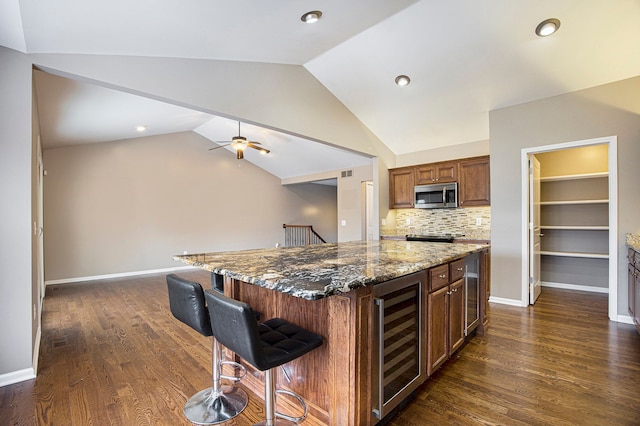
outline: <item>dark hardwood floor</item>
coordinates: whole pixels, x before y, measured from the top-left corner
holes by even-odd
[[[607,296],[545,288],[535,308],[521,308],[492,304],[490,308],[490,325],[485,336],[477,336],[423,385],[414,401],[388,423],[395,426],[419,425],[640,425],[640,337],[632,326],[607,321]],[[187,425],[182,410],[186,399],[197,391],[210,386],[211,342],[175,320],[169,311],[164,274],[137,278],[105,280],[97,282],[51,286],[46,291],[38,375],[36,379],[0,388],[0,425]],[[241,416],[227,424],[248,425],[263,419],[262,401],[251,393],[249,407]],[[210,276],[206,272],[194,271],[180,274],[208,285]]]

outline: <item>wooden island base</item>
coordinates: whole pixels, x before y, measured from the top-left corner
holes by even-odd
[[[307,403],[309,411],[306,424],[331,425],[373,425],[379,421],[372,411],[374,364],[374,347],[375,321],[374,286],[363,287],[349,292],[316,300],[308,300],[237,280],[225,276],[225,295],[250,304],[254,310],[261,312],[263,321],[278,316],[324,337],[323,345],[307,354],[283,366],[286,374],[279,368],[276,375],[276,387],[288,389],[302,396]],[[427,339],[426,330],[430,330],[429,321],[438,322],[437,318],[430,318],[426,308],[432,304],[427,293],[432,284],[430,271],[440,271],[446,264],[415,274],[424,277],[424,309],[422,317],[426,353],[433,350]],[[264,398],[263,373],[240,359],[235,359],[247,367],[247,375],[242,383],[260,399]],[[480,274],[484,278],[480,280],[479,295],[480,323],[476,331],[482,333],[486,318],[486,257],[488,250],[480,253]],[[278,398],[278,406],[295,415],[301,412],[295,400],[287,396]],[[421,354],[422,368],[425,373],[420,382],[426,381],[426,371],[432,372],[434,364],[427,368],[428,354]],[[455,351],[457,347],[451,349],[438,366]],[[444,325],[445,333],[449,333],[449,325]],[[234,356],[227,350],[227,358]]]
[[[250,304],[252,308],[262,314],[262,319],[283,318],[310,331],[320,334],[324,339],[323,345],[307,354],[283,366],[288,379],[280,368],[275,376],[276,387],[290,390],[302,396],[308,406],[309,413],[305,424],[332,425],[360,425],[373,424],[370,411],[370,350],[373,300],[371,287],[365,287],[344,294],[311,301],[225,277],[225,295]],[[264,398],[263,373],[241,359],[235,359],[247,368],[247,375],[241,382],[260,398]],[[286,396],[278,398],[278,407],[291,405],[291,413],[300,413],[296,401]]]

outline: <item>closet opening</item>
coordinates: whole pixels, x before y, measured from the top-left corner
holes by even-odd
[[[522,151],[523,167],[523,239],[523,305],[534,304],[538,295],[547,287],[609,294],[609,318],[615,320],[617,316],[617,199],[616,137],[609,137],[526,149]]]

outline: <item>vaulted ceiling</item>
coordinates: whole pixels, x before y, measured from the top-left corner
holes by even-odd
[[[104,1],[59,0],[51,3],[32,0],[4,0],[0,6],[0,45],[27,53],[63,53],[173,57],[294,64],[303,66],[397,155],[489,139],[488,111],[640,75],[640,0],[419,0],[324,0],[320,2],[277,0],[267,2],[243,0],[133,1],[118,0]],[[77,109],[69,102],[67,110],[77,113],[65,116],[59,110],[43,115],[43,138],[46,144],[73,143],[73,137],[86,142],[127,138],[117,126],[130,126],[131,119],[163,133],[200,129],[199,133],[214,140],[227,139],[237,133],[237,122],[169,105],[157,105],[150,99],[117,102],[117,97],[131,95],[109,93],[107,89],[40,75],[36,86],[46,108],[54,108],[60,97],[75,100]],[[561,20],[560,31],[549,37],[537,37],[533,29],[547,17]],[[258,138],[266,145],[287,135],[272,136],[263,129],[247,126],[248,138]],[[93,102],[92,113],[112,119],[106,127],[91,122],[89,113],[82,117],[82,102]],[[323,12],[320,21],[307,25],[300,20],[303,13],[316,9]],[[411,77],[411,85],[398,88],[393,81],[400,73]],[[298,173],[292,171],[274,172],[281,177]],[[359,160],[347,154],[345,164]],[[333,151],[325,155],[337,158]]]

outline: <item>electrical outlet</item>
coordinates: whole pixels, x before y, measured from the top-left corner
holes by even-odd
[[[411,225],[411,220],[410,218],[406,218],[406,223],[407,227],[409,225]]]
[[[476,218],[476,226],[481,226],[482,224],[482,218]]]
[[[345,220],[341,220],[341,226],[345,227],[346,225],[347,227],[347,221]]]
[[[384,226],[386,225],[386,220],[387,219],[383,218],[381,220],[381,225]]]

